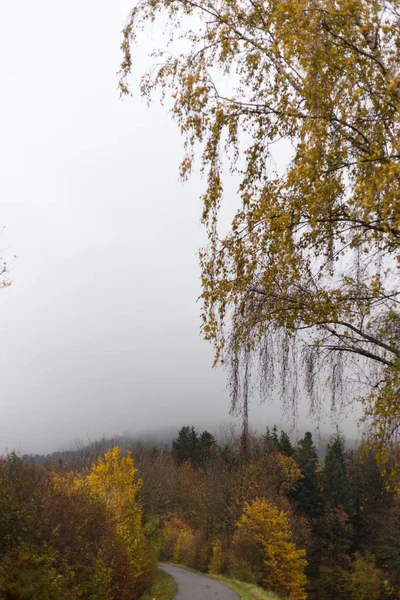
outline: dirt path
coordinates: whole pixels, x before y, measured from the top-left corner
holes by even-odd
[[[184,569],[167,564],[160,564],[159,567],[173,576],[178,586],[178,590],[174,600],[239,600],[239,596],[226,586],[208,577],[191,572]]]

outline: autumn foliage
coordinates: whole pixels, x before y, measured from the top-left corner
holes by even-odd
[[[303,599],[318,600],[400,600],[400,509],[398,500],[383,477],[372,449],[365,444],[355,450],[347,450],[343,439],[338,435],[331,438],[325,449],[324,460],[319,457],[312,435],[308,432],[294,446],[287,434],[274,428],[263,435],[249,434],[245,452],[241,438],[229,430],[224,430],[204,461],[198,461],[196,447],[191,442],[195,435],[191,428],[186,427],[171,452],[137,445],[132,451],[143,482],[139,493],[142,499],[147,530],[151,533],[152,544],[158,549],[160,559],[182,564],[195,569],[258,585],[285,600]],[[185,452],[187,459],[182,461],[182,453],[173,452],[178,447]]]
[[[0,464],[0,598],[7,600],[131,600],[139,597],[152,580],[154,565],[153,555],[145,540],[140,508],[136,496],[140,482],[134,480],[136,473],[132,459],[128,456],[121,459],[116,447],[86,473],[51,474],[43,468],[24,463],[13,454]]]
[[[123,453],[117,447],[83,464],[53,463],[41,468],[11,455],[0,463],[0,600],[138,600],[152,581],[156,554],[160,560],[182,564],[197,570],[245,582],[259,594],[265,593],[251,586],[258,585],[284,600],[400,600],[400,502],[383,476],[372,447],[366,444],[349,451],[340,435],[332,436],[321,459],[309,431],[294,445],[285,432],[267,428],[265,435],[249,434],[247,444],[232,430],[226,429],[199,453],[199,445],[192,440],[211,440],[209,435],[198,436],[193,428],[185,427],[171,450],[136,445]]]
[[[140,0],[134,3],[122,36],[121,93],[127,93],[142,30],[160,21],[167,36],[154,51],[157,63],[145,71],[139,91],[149,100],[161,93],[162,100],[170,101],[170,115],[175,119],[184,138],[185,153],[180,167],[183,180],[199,165],[203,174],[202,217],[210,242],[199,252],[202,275],[202,333],[215,347],[215,361],[229,367],[233,409],[241,402],[247,415],[248,394],[258,377],[260,397],[274,399],[278,391],[286,407],[296,403],[299,388],[309,399],[312,410],[330,396],[333,408],[338,405],[338,398],[359,399],[360,387],[351,383],[361,380],[365,419],[381,448],[378,457],[399,491],[398,471],[390,465],[387,444],[391,454],[400,438],[400,268],[400,0]],[[233,213],[229,228],[226,224],[225,202]]]
[[[233,538],[233,554],[238,560],[245,556],[258,576],[258,583],[270,590],[282,593],[291,600],[302,600],[306,598],[305,590],[306,578],[304,572],[306,563],[304,550],[298,550],[291,540],[291,534],[285,513],[265,500],[256,500],[249,504],[245,504],[242,516],[237,524],[237,530]]]

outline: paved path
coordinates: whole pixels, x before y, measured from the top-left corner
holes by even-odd
[[[208,577],[177,567],[167,564],[160,563],[159,567],[173,576],[178,586],[178,590],[174,600],[239,600],[239,596],[226,586]]]

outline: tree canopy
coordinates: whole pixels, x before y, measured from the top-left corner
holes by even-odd
[[[328,382],[334,404],[342,392],[343,374],[355,370],[371,388],[365,393],[366,416],[384,440],[391,440],[400,427],[399,382],[400,348],[399,272],[400,208],[400,1],[392,0],[140,0],[130,15],[124,31],[121,91],[128,92],[127,78],[132,68],[132,44],[141,28],[166,14],[172,52],[162,53],[159,64],[147,72],[142,81],[141,92],[149,98],[156,88],[172,95],[172,113],[185,137],[185,156],[180,167],[183,179],[190,174],[195,155],[200,154],[202,170],[206,179],[202,216],[210,242],[201,252],[203,317],[202,332],[215,346],[215,360],[230,366],[233,404],[244,400],[245,415],[251,368],[258,361],[262,394],[267,395],[281,382],[287,399],[296,399],[299,373],[313,403],[322,396],[320,383]],[[228,232],[222,236],[219,224],[220,205],[225,199],[226,181],[232,178],[238,182],[237,193],[239,204]],[[275,149],[288,155],[285,170],[274,165]]]

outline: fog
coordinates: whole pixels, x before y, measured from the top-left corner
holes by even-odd
[[[0,144],[1,166],[1,254],[11,268],[12,287],[0,290],[1,374],[0,453],[6,448],[26,452],[46,452],[70,445],[76,440],[123,433],[155,430],[190,423],[211,427],[236,420],[230,416],[225,372],[211,368],[213,352],[200,336],[199,275],[197,251],[206,239],[200,220],[201,181],[197,176],[183,186],[178,180],[178,165],[182,155],[182,140],[166,108],[154,103],[150,110],[137,93],[123,101],[119,97],[117,82],[122,27],[132,3],[124,0],[71,0],[68,4],[46,0],[0,0],[0,55],[2,82],[0,102],[1,138]],[[251,408],[251,422],[259,427],[283,420],[279,404],[259,406],[255,399]],[[135,53],[137,75],[151,63],[147,55],[158,33],[154,31]],[[350,416],[342,427],[353,435],[355,418]],[[307,423],[307,409],[303,405],[298,424]]]

